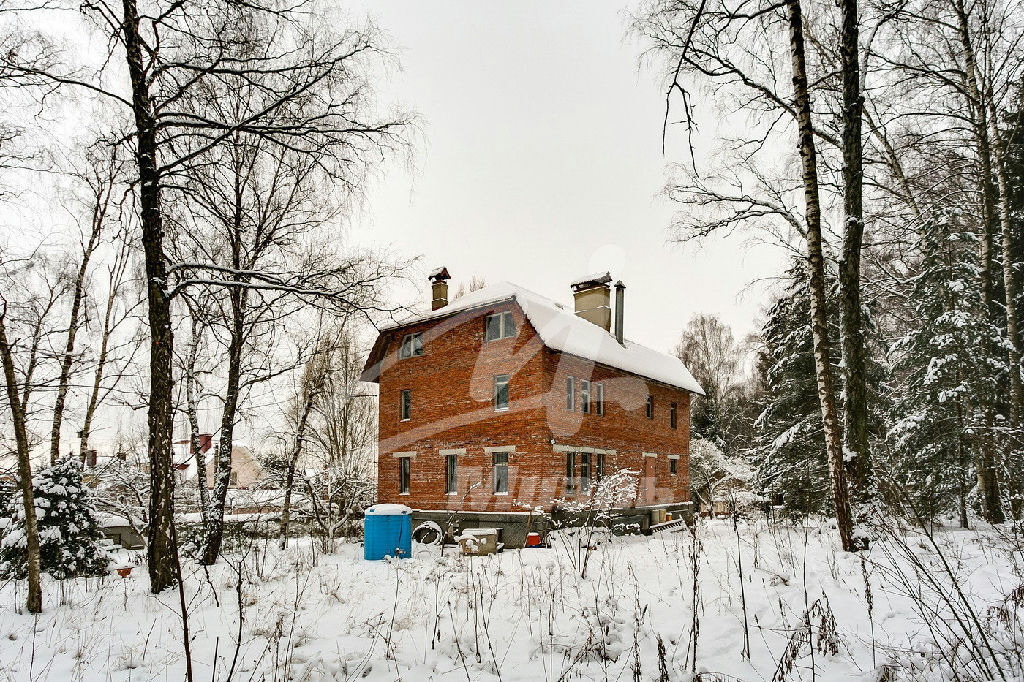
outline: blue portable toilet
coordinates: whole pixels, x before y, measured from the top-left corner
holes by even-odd
[[[411,508],[398,504],[377,504],[365,509],[364,532],[364,560],[380,560],[388,556],[396,556],[400,558],[409,558],[411,554],[412,526]]]

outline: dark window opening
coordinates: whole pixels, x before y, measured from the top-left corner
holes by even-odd
[[[406,389],[401,391],[400,412],[402,421],[408,421],[411,417],[411,391]]]
[[[575,411],[575,378],[571,376],[567,378],[566,387],[566,407],[568,411]]]
[[[568,452],[566,455],[566,481],[565,486],[566,494],[573,494],[576,489],[575,469],[576,453],[572,452]]]
[[[653,419],[653,396],[648,394],[646,401],[646,418]]]
[[[595,383],[596,403],[596,415],[603,416],[605,412],[604,405],[604,396],[603,383]]]
[[[580,488],[582,493],[586,494],[590,492],[591,472],[590,453],[581,453],[580,458]]]
[[[457,490],[457,463],[456,454],[445,455],[446,475],[446,494],[454,494]]]
[[[399,460],[399,490],[400,494],[408,494],[410,491],[410,457],[401,457]]]
[[[672,429],[677,429],[677,405],[674,401],[670,406],[670,425]]]
[[[677,469],[678,459],[673,458],[669,460],[670,468],[670,474],[674,476],[677,475]]]
[[[590,382],[586,380],[581,380],[580,398],[581,400],[581,411],[585,414],[590,414]]]
[[[496,494],[508,492],[508,458],[509,456],[507,452],[497,452],[493,454],[493,489]]]

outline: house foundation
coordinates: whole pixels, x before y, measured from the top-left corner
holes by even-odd
[[[677,502],[660,505],[581,512],[556,509],[547,513],[428,510],[414,510],[412,515],[413,539],[422,542],[437,542],[437,529],[443,534],[445,543],[452,543],[465,529],[494,528],[499,531],[499,541],[507,548],[524,548],[528,533],[537,533],[545,540],[550,531],[561,528],[593,526],[610,529],[614,535],[649,534],[665,523],[668,516],[674,521],[682,520],[689,526],[693,521],[693,506],[691,502]]]

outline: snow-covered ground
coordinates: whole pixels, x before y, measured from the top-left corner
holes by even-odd
[[[614,538],[590,552],[584,578],[580,577],[584,557],[569,544],[472,558],[421,546],[408,561],[364,562],[359,544],[341,544],[333,554],[323,554],[301,540],[282,552],[265,540],[205,571],[186,564],[194,680],[239,680],[634,680],[687,680],[693,667],[693,536],[682,529],[649,537]],[[994,531],[940,530],[934,546],[920,533],[877,542],[865,560],[838,551],[831,527],[740,523],[738,534],[730,521],[703,522],[698,529],[696,670],[703,680],[811,680],[825,680],[872,680],[883,679],[883,666],[893,665],[889,679],[954,679],[941,670],[957,664],[964,679],[977,679],[970,666],[997,679],[1021,676],[1022,608],[1010,596],[1024,581],[1014,541]],[[0,586],[0,680],[183,680],[185,669],[177,592],[150,595],[143,565],[130,577],[46,582],[45,611],[38,619],[14,610],[24,598],[24,584]],[[744,652],[744,629],[749,633],[749,657]]]

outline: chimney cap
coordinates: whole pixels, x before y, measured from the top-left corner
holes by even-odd
[[[440,267],[436,268],[429,274],[428,279],[432,282],[440,282],[449,280],[451,277],[445,265]]]
[[[573,282],[570,285],[574,292],[577,292],[597,286],[606,285],[612,280],[609,272],[605,271],[588,275]]]

